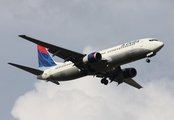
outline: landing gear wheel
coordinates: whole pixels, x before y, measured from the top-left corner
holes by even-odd
[[[105,80],[104,85],[107,85],[108,84],[108,80]]]
[[[108,84],[108,80],[105,78],[104,77],[101,81],[102,84],[107,85]]]
[[[146,61],[148,63],[150,63],[150,59],[147,58]]]

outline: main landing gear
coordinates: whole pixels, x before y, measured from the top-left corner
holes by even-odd
[[[106,78],[102,78],[104,79],[101,79],[101,83],[105,85],[109,84],[108,83],[108,80]]]

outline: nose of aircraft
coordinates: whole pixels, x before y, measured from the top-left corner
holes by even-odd
[[[157,48],[156,51],[158,52],[164,45],[164,43],[159,41],[156,43]]]
[[[164,46],[164,43],[159,41],[158,45],[160,49]]]

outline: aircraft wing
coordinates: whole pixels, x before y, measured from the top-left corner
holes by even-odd
[[[86,55],[84,54],[83,54],[73,51],[63,48],[53,45],[52,44],[41,41],[27,36],[25,35],[19,35],[19,37],[20,37],[34,43],[45,47],[49,49],[47,50],[54,55],[52,56],[57,56],[63,59],[65,60],[63,61],[70,61],[74,63],[76,63],[80,62],[80,60]],[[77,66],[78,68],[78,65]]]
[[[117,77],[115,79],[111,80],[113,79],[110,79],[112,83],[112,81],[118,82],[118,84],[120,84],[124,82],[125,83],[136,88],[140,89],[143,87],[140,85],[135,81],[131,78],[127,79],[121,78],[123,79],[118,78],[117,80]],[[116,66],[118,67],[115,67],[115,70],[107,72],[104,74],[98,74],[97,77],[104,78],[105,77],[112,78],[113,77],[114,78],[116,76],[120,76],[119,75],[122,71],[120,66]]]
[[[141,89],[143,87],[137,83],[137,82],[130,78],[131,79],[125,79],[122,81],[136,88]]]

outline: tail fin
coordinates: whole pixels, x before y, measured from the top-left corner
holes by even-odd
[[[56,64],[50,55],[48,51],[45,47],[38,45],[37,46],[38,52],[38,56],[39,68],[43,68],[55,66]]]

